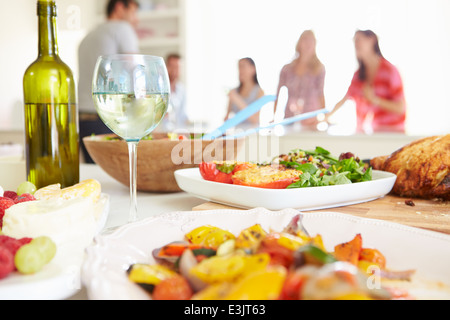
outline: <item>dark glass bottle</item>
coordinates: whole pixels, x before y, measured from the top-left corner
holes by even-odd
[[[37,5],[37,13],[39,21],[39,53],[37,58],[27,69],[24,75],[23,83],[25,110],[25,139],[26,147],[27,179],[39,188],[52,184],[60,183],[62,188],[75,184],[79,182],[79,137],[76,86],[72,71],[60,58],[58,52],[56,19],[57,15],[56,3],[52,0],[38,0]]]

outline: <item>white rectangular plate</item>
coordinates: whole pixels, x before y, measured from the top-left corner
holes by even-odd
[[[209,201],[236,207],[249,209],[250,208],[262,207],[271,210],[281,210],[287,208],[292,208],[304,210],[315,210],[343,206],[370,201],[382,197],[391,191],[396,179],[396,175],[388,172],[374,170],[372,181],[341,185],[292,189],[266,189],[213,182],[204,180],[201,176],[198,168],[184,169],[175,171],[175,178],[180,188],[184,191],[199,198]]]

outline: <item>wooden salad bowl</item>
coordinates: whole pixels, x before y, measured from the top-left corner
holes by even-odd
[[[226,140],[222,139],[208,140],[196,139],[170,140],[167,133],[153,133],[153,140],[140,140],[137,149],[137,187],[138,191],[155,192],[177,192],[181,191],[173,175],[176,170],[197,167],[202,160],[207,161],[236,160],[239,151],[244,143],[244,139]],[[89,136],[82,139],[92,159],[110,176],[124,185],[129,186],[129,154],[126,142],[120,139],[114,134]]]

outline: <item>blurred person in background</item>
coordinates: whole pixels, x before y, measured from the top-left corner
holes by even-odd
[[[102,55],[115,54],[130,54],[139,52],[139,43],[136,31],[138,23],[137,11],[139,6],[137,1],[133,0],[110,0],[106,8],[107,20],[99,25],[93,30],[87,34],[80,44],[78,52],[79,66],[79,81],[78,90],[80,143],[85,162],[89,163],[93,163],[82,141],[82,138],[94,134],[103,134],[111,132],[98,116],[92,97],[92,80],[94,68],[98,57]]]
[[[239,80],[239,86],[231,90],[228,95],[229,101],[227,112],[225,117],[225,121],[228,120],[231,114],[235,114],[246,108],[250,104],[265,95],[259,84],[256,67],[254,60],[248,57],[240,59],[238,62]],[[244,126],[253,126],[259,124],[259,113],[256,113],[240,124]]]
[[[285,86],[288,90],[288,98],[285,111],[285,118],[287,118],[300,114],[325,108],[324,86],[325,78],[325,68],[319,59],[316,52],[316,37],[312,30],[306,30],[301,35],[296,46],[296,57],[288,64],[283,67],[280,73],[279,82],[277,92],[279,95],[281,87]],[[304,127],[315,130],[318,122],[316,118],[311,118],[301,122],[302,127]],[[275,104],[276,111],[278,101]]]
[[[359,30],[355,33],[354,40],[355,50],[359,66],[358,70],[355,72],[349,88],[345,96],[326,117],[328,119],[338,110],[341,108],[348,99],[354,100],[356,104],[357,126],[357,131],[370,133],[385,131],[404,132],[405,127],[406,107],[402,80],[399,72],[396,67],[386,60],[383,56],[381,52],[377,35],[372,30]]]
[[[189,123],[186,110],[186,93],[184,85],[180,80],[181,56],[175,52],[166,56],[166,65],[170,82],[171,89],[169,101],[169,108],[163,123],[162,127],[169,131],[177,129],[186,129],[186,127]]]

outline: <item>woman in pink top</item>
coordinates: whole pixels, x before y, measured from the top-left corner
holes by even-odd
[[[296,47],[297,57],[290,63],[284,66],[281,71],[277,93],[279,93],[281,87],[286,86],[288,90],[288,100],[285,111],[285,117],[291,117],[295,115],[320,109],[325,107],[324,89],[325,69],[323,65],[316,55],[316,39],[314,33],[310,30],[306,30],[300,37]],[[317,123],[316,119],[303,120],[302,125],[314,128]]]
[[[336,106],[332,112],[327,115],[327,119],[340,108],[345,103],[347,99],[353,99],[356,104],[357,126],[357,131],[371,131],[375,132],[390,131],[404,132],[404,127],[406,115],[406,106],[402,81],[401,77],[397,69],[382,56],[378,41],[378,38],[374,32],[370,30],[364,31],[357,31],[354,38],[356,54],[359,64],[359,68],[355,73],[349,88],[345,96]]]

